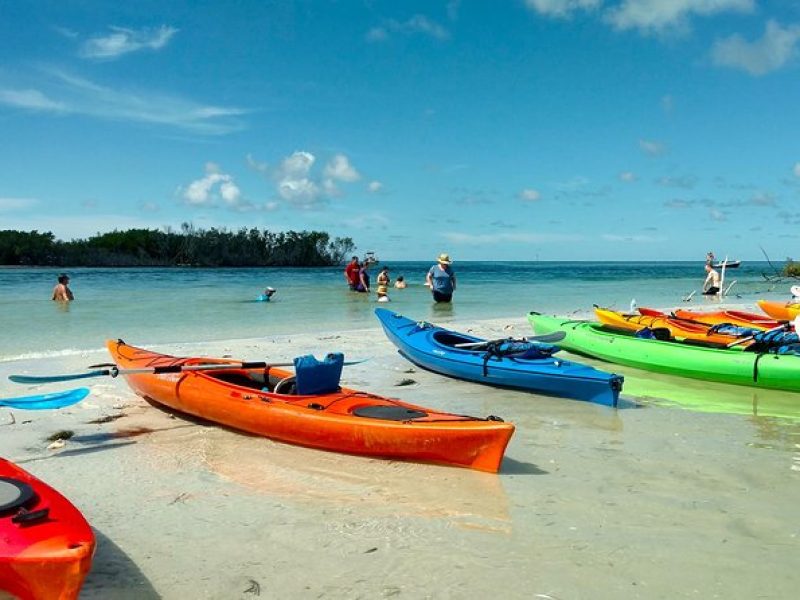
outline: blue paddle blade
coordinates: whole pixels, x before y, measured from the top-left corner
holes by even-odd
[[[9,375],[9,380],[15,383],[28,384],[34,384],[60,382],[93,377],[106,376],[110,374],[110,370],[104,369],[85,373],[61,375],[43,376]]]
[[[5,407],[26,410],[42,410],[63,408],[77,403],[84,399],[91,391],[87,388],[77,388],[70,390],[46,394],[21,397],[0,399],[0,407]]]

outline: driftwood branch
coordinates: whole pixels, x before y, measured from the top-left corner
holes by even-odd
[[[772,272],[771,273],[762,271],[762,277],[767,281],[771,283],[780,283],[789,280],[796,280],[800,279],[798,275],[787,274],[785,268],[777,266],[772,262],[764,248],[760,246],[760,248]],[[787,258],[787,264],[793,262],[791,258]]]

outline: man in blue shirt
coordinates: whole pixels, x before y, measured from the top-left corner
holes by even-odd
[[[456,280],[454,272],[450,266],[452,262],[448,254],[442,252],[437,259],[438,264],[433,266],[429,271],[426,278],[426,283],[431,289],[434,301],[438,303],[443,302],[451,302],[453,293],[456,288]]]

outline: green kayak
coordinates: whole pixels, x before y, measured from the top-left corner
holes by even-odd
[[[563,330],[568,336],[557,344],[565,350],[611,362],[662,373],[726,383],[792,391],[800,391],[800,356],[793,355],[760,354],[734,349],[715,348],[687,344],[679,342],[637,338],[631,333],[606,330],[598,323],[545,316],[531,311],[528,319],[536,334],[544,334]]]

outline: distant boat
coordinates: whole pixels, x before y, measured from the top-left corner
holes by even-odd
[[[737,268],[741,265],[741,261],[737,260],[738,261],[716,262],[712,263],[712,268],[721,268],[724,266],[726,269]]]
[[[369,251],[364,253],[364,257],[362,262],[366,263],[370,265],[380,263],[379,259],[375,255],[375,251]]]

